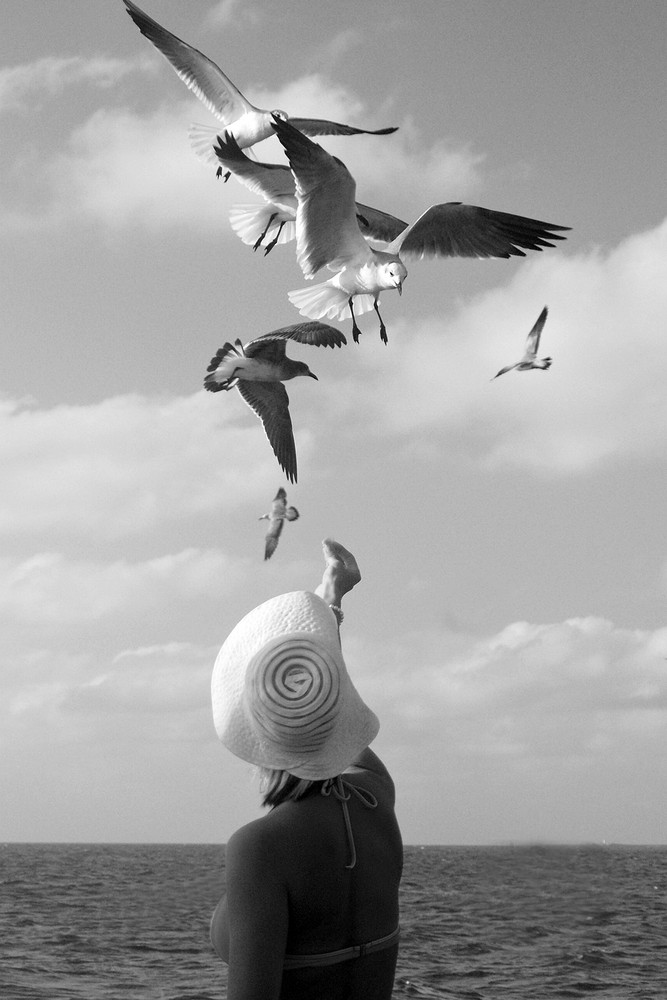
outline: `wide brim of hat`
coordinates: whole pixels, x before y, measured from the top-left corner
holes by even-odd
[[[379,731],[379,721],[360,696],[349,677],[340,646],[336,619],[330,608],[315,594],[303,590],[278,596],[252,610],[234,628],[221,648],[214,666],[211,687],[214,724],[220,741],[236,756],[258,766],[287,771],[299,777],[317,780],[332,777],[344,771],[373,740]],[[339,683],[335,717],[323,745],[314,750],[300,751],[296,748],[279,746],[260,731],[247,704],[246,681],[249,666],[263,651],[278,643],[301,642],[316,644],[334,665]]]

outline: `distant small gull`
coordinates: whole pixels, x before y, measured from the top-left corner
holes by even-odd
[[[548,315],[548,307],[545,306],[529,334],[527,338],[524,356],[520,361],[502,368],[491,380],[496,378],[503,374],[515,369],[519,371],[526,371],[532,369],[548,370],[552,363],[552,357],[537,359],[541,334]]]
[[[244,243],[256,250],[263,245],[265,256],[279,243],[287,243],[296,237],[295,219],[298,207],[295,178],[289,166],[252,160],[245,155],[229,131],[225,131],[224,137],[218,136],[213,149],[221,166],[217,169],[220,175],[223,169],[232,174],[252,192],[261,196],[267,204],[253,205],[249,204],[232,206],[230,213],[231,226]],[[408,224],[389,214],[357,202],[356,207],[357,222],[364,238],[390,243]]]
[[[272,136],[272,114],[286,120],[289,116],[282,110],[271,111],[258,108],[251,104],[218,66],[202,53],[167,30],[145,13],[131,0],[124,0],[128,13],[143,35],[150,40],[170,63],[180,78],[196,96],[232,133],[242,149]],[[327,120],[289,117],[295,128],[309,135],[345,135],[360,134],[383,135],[395,132],[397,127],[369,130]],[[196,152],[214,162],[211,146],[219,127],[193,125],[190,133],[192,145]]]
[[[563,240],[554,231],[569,228],[537,220],[455,202],[433,205],[388,244],[385,251],[375,250],[365,242],[358,224],[355,201],[356,182],[344,164],[280,117],[274,117],[274,128],[285,150],[296,181],[297,209],[297,260],[308,279],[324,266],[337,273],[327,281],[312,287],[288,292],[289,299],[303,315],[313,318],[342,318],[349,308],[352,319],[354,340],[358,342],[359,332],[354,312],[363,313],[373,308],[379,317],[381,341],[387,342],[386,329],[379,312],[378,299],[382,290],[397,289],[400,295],[408,271],[399,254],[416,257],[496,257],[525,256],[524,249],[541,250],[555,245],[548,240]]]
[[[264,559],[268,560],[273,554],[277,547],[279,539],[283,529],[284,521],[292,521],[299,518],[299,511],[293,506],[287,506],[285,489],[280,486],[272,503],[271,511],[260,516],[259,520],[269,519],[269,528],[265,538],[265,552]]]
[[[281,467],[291,482],[297,482],[296,452],[289,410],[289,398],[282,382],[301,376],[317,377],[305,363],[288,358],[285,352],[287,340],[314,346],[339,347],[347,343],[343,334],[336,328],[317,322],[306,322],[273,331],[244,344],[238,339],[233,344],[226,342],[209,363],[203,386],[213,392],[237,388],[245,401],[261,420],[266,434]]]

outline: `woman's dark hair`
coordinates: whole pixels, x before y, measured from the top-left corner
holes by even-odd
[[[300,778],[287,771],[263,767],[259,768],[261,780],[262,805],[266,807],[275,807],[287,801],[297,801],[313,791],[321,788],[323,781]]]

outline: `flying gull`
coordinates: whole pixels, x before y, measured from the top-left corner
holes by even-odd
[[[281,467],[291,482],[297,482],[296,452],[289,410],[289,398],[282,382],[301,376],[317,377],[304,362],[293,360],[286,356],[286,341],[292,340],[298,343],[335,348],[347,343],[344,335],[336,328],[317,322],[307,322],[279,329],[261,336],[243,345],[238,338],[233,345],[227,341],[211,360],[204,381],[204,388],[213,392],[237,388],[245,401],[261,420],[266,434]]]
[[[548,308],[545,306],[530,332],[527,338],[524,355],[520,361],[502,368],[493,378],[497,378],[501,375],[514,369],[518,371],[526,371],[532,369],[548,370],[552,363],[552,357],[537,359],[541,334],[548,315]]]
[[[252,192],[261,196],[267,204],[248,204],[231,206],[230,215],[231,226],[244,243],[256,250],[262,245],[266,256],[277,243],[286,243],[295,238],[297,202],[295,178],[289,166],[252,160],[245,155],[229,131],[225,131],[224,137],[219,135],[213,149],[221,166],[217,169],[220,174],[223,169],[232,174]],[[357,202],[356,207],[357,222],[365,239],[388,243],[406,229],[407,223],[389,214]]]
[[[267,519],[269,523],[269,528],[265,538],[265,552],[264,559],[268,560],[273,554],[277,547],[279,539],[283,529],[284,521],[292,521],[298,519],[300,512],[293,506],[287,506],[285,489],[280,486],[272,503],[270,512],[260,516],[259,520]]]
[[[258,108],[251,104],[219,67],[202,53],[167,30],[145,13],[131,0],[124,0],[128,13],[141,32],[162,54],[170,63],[180,78],[195,95],[224,125],[231,132],[241,148],[249,147],[273,134],[271,122],[273,114],[282,119],[288,119],[287,113],[279,110],[271,111]],[[343,135],[362,134],[383,135],[395,132],[397,127],[369,130],[327,120],[289,117],[294,127],[309,135]],[[193,125],[190,132],[191,142],[196,152],[215,163],[211,147],[219,126]]]
[[[353,325],[353,338],[357,343],[360,332],[354,315],[374,308],[378,316],[382,342],[387,343],[386,329],[379,312],[378,299],[382,290],[397,289],[400,295],[408,271],[399,254],[420,259],[427,257],[496,257],[525,256],[525,249],[540,251],[555,244],[548,241],[566,239],[554,231],[570,228],[519,216],[455,202],[433,205],[392,240],[384,250],[374,250],[363,238],[356,215],[354,179],[344,164],[287,122],[274,116],[274,128],[286,152],[295,179],[298,204],[296,220],[297,242],[297,259],[305,276],[310,279],[323,267],[336,272],[327,282],[289,292],[289,299],[303,315],[313,318],[342,318],[349,309]]]

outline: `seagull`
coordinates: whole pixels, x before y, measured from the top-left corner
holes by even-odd
[[[545,306],[530,332],[527,338],[524,356],[519,362],[502,368],[492,380],[511,370],[524,371],[535,369],[547,370],[552,366],[552,357],[537,359],[536,356],[539,349],[540,337],[548,315],[548,307]]]
[[[217,135],[217,144],[213,148],[219,162],[218,175],[223,169],[232,174],[252,192],[261,196],[266,201],[265,205],[235,205],[230,211],[230,220],[232,228],[242,240],[256,250],[263,245],[265,255],[269,253],[277,243],[286,243],[295,238],[297,205],[296,184],[294,176],[289,166],[255,161],[245,155],[230,132],[225,130],[224,137]],[[391,242],[408,224],[388,214],[360,203],[356,203],[357,222],[364,237],[383,242]],[[270,242],[263,243],[270,236]]]
[[[307,322],[279,329],[263,335],[243,345],[238,338],[233,345],[227,341],[211,360],[204,381],[204,388],[213,392],[237,388],[245,401],[261,420],[268,439],[281,467],[291,482],[297,482],[297,469],[296,452],[289,410],[289,398],[282,382],[301,376],[318,379],[305,363],[288,358],[285,352],[287,340],[314,346],[339,347],[347,343],[343,334],[336,328],[317,322]]]
[[[259,520],[269,519],[269,529],[265,537],[265,552],[264,559],[268,560],[272,555],[277,547],[279,539],[283,529],[284,521],[292,521],[298,519],[299,513],[295,507],[286,505],[286,490],[280,486],[272,503],[271,511],[260,516]]]
[[[378,316],[381,340],[387,344],[386,329],[378,308],[379,295],[384,290],[396,289],[400,294],[408,271],[399,253],[421,259],[425,257],[496,257],[525,256],[524,249],[541,250],[555,245],[548,241],[566,238],[553,232],[570,228],[528,218],[455,202],[433,205],[395,237],[383,250],[375,250],[363,239],[356,215],[354,179],[344,164],[287,122],[274,115],[273,126],[286,153],[295,179],[298,204],[296,219],[297,259],[305,276],[311,279],[323,266],[336,273],[329,280],[314,286],[289,292],[288,297],[301,314],[313,318],[342,318],[348,308],[352,318],[354,342],[358,342],[360,332],[354,314],[374,309]]]
[[[271,111],[258,108],[252,105],[215,63],[202,53],[170,32],[150,17],[131,0],[124,0],[127,12],[142,33],[162,54],[170,63],[180,78],[195,95],[231,132],[241,148],[248,147],[273,135],[271,122],[274,115],[287,120],[287,113],[280,110]],[[304,118],[289,118],[296,128],[310,135],[343,135],[362,134],[383,135],[395,132],[397,127],[369,130],[327,120]],[[190,132],[191,142],[196,152],[215,163],[211,147],[213,138],[220,127],[193,125]]]

